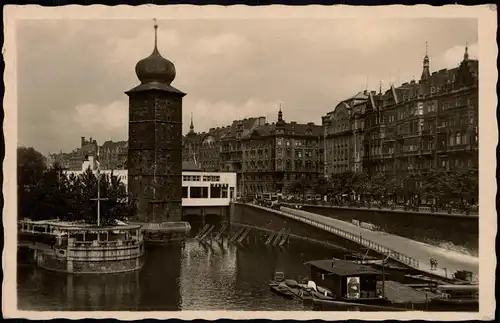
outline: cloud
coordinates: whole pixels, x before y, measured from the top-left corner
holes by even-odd
[[[305,29],[300,32],[299,36],[313,44],[324,47],[325,43],[335,45],[337,49],[351,50],[353,49],[371,52],[391,44],[405,40],[409,34],[414,34],[419,31],[416,28],[416,24],[408,20],[398,20],[390,19],[386,20],[376,19],[340,19],[332,23],[328,21],[320,21],[318,28],[314,33],[309,29]]]
[[[449,67],[456,67],[463,60],[465,48],[464,44],[463,46],[454,46],[446,50],[440,59],[441,59],[444,64]],[[475,43],[468,46],[469,58],[474,59],[478,59],[478,45],[479,44]]]
[[[73,117],[74,122],[79,122],[84,129],[94,130],[105,129],[111,133],[122,132],[123,129],[127,127],[128,119],[128,107],[126,103],[122,101],[116,101],[103,106],[101,106],[92,103],[82,104],[75,107]]]
[[[383,90],[389,86],[389,80],[402,82],[413,76],[420,77],[426,41],[428,42],[432,70],[448,67],[455,67],[463,55],[463,44],[469,40],[471,57],[477,52],[477,21],[472,19],[407,19],[403,20],[373,19],[249,19],[227,20],[201,19],[173,19],[159,21],[158,46],[160,53],[176,65],[177,75],[172,85],[187,93],[183,101],[183,133],[189,131],[190,113],[194,113],[195,131],[205,131],[213,127],[227,125],[235,119],[256,116],[266,116],[271,122],[276,120],[279,103],[284,102],[284,119],[290,121],[320,123],[321,117],[343,100],[365,89],[368,78],[368,89],[379,89],[379,81],[383,79]],[[33,146],[44,152],[70,150],[78,145],[80,136],[94,137],[98,140],[127,140],[127,97],[124,92],[139,84],[135,72],[136,63],[150,54],[153,48],[154,36],[151,20],[46,20],[26,20],[18,25],[17,40],[19,145]]]
[[[231,124],[233,120],[241,119],[249,117],[257,117],[264,116],[269,120],[274,121],[276,117],[280,102],[278,101],[264,101],[254,98],[250,98],[243,102],[215,101],[210,101],[202,99],[194,102],[186,102],[192,107],[195,130],[201,132],[213,127],[221,127]],[[183,124],[184,122],[184,130],[190,124],[190,113],[184,113]]]
[[[143,28],[136,34],[129,37],[125,36],[112,37],[107,40],[105,45],[109,47],[109,50],[104,51],[106,57],[105,58],[109,63],[118,64],[122,66],[134,66],[137,61],[150,55],[154,47],[154,35],[151,30],[151,28]],[[172,29],[161,29],[158,33],[158,48],[168,50],[169,53],[177,51],[181,45],[182,45],[177,31]]]
[[[240,35],[228,33],[226,33],[208,37],[202,38],[195,42],[194,43],[191,49],[196,54],[203,57],[210,56],[217,56],[218,59],[223,58],[230,57],[234,57],[235,55],[247,53],[250,49],[250,44],[247,38]]]
[[[63,114],[53,111],[50,115],[51,120],[50,124],[57,125],[57,131],[71,137],[68,138],[60,138],[57,140],[67,140],[67,142],[72,143],[81,136],[87,136],[92,137],[102,143],[107,140],[112,139],[116,141],[126,139],[128,132],[128,103],[124,101],[116,101],[101,105],[91,103],[80,104],[76,106],[68,112]]]

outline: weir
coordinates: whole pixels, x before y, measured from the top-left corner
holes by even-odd
[[[246,217],[245,213],[251,209],[267,214],[271,213],[284,220],[278,224],[282,227],[287,226],[293,230],[305,232],[307,227],[318,229],[324,233],[321,237],[330,240],[333,235],[344,239],[356,245],[368,248],[382,255],[386,255],[398,262],[429,275],[448,279],[452,279],[454,273],[460,270],[466,270],[472,272],[476,281],[479,268],[478,258],[443,249],[432,245],[425,244],[402,237],[382,232],[372,231],[349,223],[308,212],[289,208],[283,208],[276,210],[250,204],[238,204],[243,207],[237,209],[244,214],[236,214],[230,220],[249,224],[253,221],[257,224],[262,221],[265,216],[259,219],[254,211]],[[429,261],[431,257],[438,261],[438,268],[432,270]],[[273,217],[268,216],[269,222],[276,222]],[[324,234],[331,235],[327,238]]]

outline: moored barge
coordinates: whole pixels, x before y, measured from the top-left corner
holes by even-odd
[[[63,222],[56,220],[37,221],[21,220],[18,224],[18,246],[22,255],[20,262],[31,263],[48,270],[74,274],[101,274],[125,272],[138,270],[143,266],[144,244],[140,226],[126,224],[110,226],[100,226],[78,223]]]

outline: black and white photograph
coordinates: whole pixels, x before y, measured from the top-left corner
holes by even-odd
[[[496,220],[495,148],[499,139],[496,118],[496,6],[470,6],[276,7],[168,6],[73,7],[9,6],[5,11],[5,81],[4,253],[3,313],[10,318],[247,318],[332,319],[368,318],[453,319],[493,318]]]

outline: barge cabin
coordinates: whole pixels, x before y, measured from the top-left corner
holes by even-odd
[[[384,296],[383,290],[378,283],[381,277],[384,280],[383,273],[368,266],[357,264],[351,261],[336,259],[331,260],[317,260],[304,263],[310,268],[310,278],[317,286],[329,289],[333,295],[332,299],[344,302],[352,302],[366,304],[386,304],[390,302]]]

